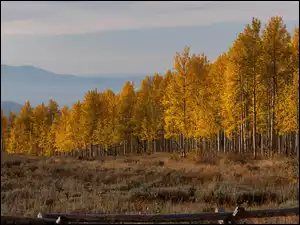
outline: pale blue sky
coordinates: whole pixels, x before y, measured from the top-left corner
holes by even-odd
[[[224,2],[217,1],[179,2],[71,2],[64,1],[60,2],[44,2],[1,2],[1,64],[14,65],[33,65],[56,73],[82,75],[99,74],[139,74],[143,75],[156,72],[164,72],[173,66],[173,58],[176,52],[181,51],[186,44],[191,47],[192,52],[199,53],[203,52],[212,60],[228,48],[239,32],[243,30],[245,24],[250,23],[253,16],[258,18],[265,22],[272,16],[278,15],[283,17],[290,31],[296,26],[299,26],[299,1],[289,2],[262,2],[234,2],[230,1]]]

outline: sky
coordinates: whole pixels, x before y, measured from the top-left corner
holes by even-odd
[[[212,62],[223,52],[227,50],[239,33],[243,31],[246,24],[251,23],[252,17],[256,17],[266,23],[272,16],[282,16],[291,32],[295,26],[299,26],[299,1],[259,1],[255,2],[213,1],[176,1],[172,2],[156,1],[122,1],[102,2],[88,1],[45,1],[35,2],[1,1],[1,64],[12,65],[30,65],[42,68],[60,74],[71,74],[84,76],[102,74],[145,74],[157,72],[162,73],[173,67],[173,58],[176,52],[181,52],[185,46],[190,46],[193,53],[205,53]]]

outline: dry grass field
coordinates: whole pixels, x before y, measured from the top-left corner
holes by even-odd
[[[214,212],[215,207],[224,207],[226,211],[232,211],[238,204],[248,209],[258,209],[294,207],[299,205],[299,184],[295,184],[290,178],[288,171],[300,165],[298,159],[277,158],[272,160],[262,159],[253,161],[244,156],[223,155],[215,156],[190,154],[185,160],[176,155],[158,153],[153,155],[118,157],[104,157],[100,159],[78,159],[53,157],[49,158],[22,156],[10,156],[2,153],[1,162],[1,215],[29,216],[36,217],[39,212],[73,213],[77,212],[86,213],[180,213]],[[259,219],[252,219],[252,223],[298,223],[299,216]]]

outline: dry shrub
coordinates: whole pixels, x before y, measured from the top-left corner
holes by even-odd
[[[1,167],[11,168],[15,166],[17,167],[21,165],[23,163],[22,160],[18,159],[15,160],[7,161],[2,164],[1,163]]]
[[[282,202],[280,205],[280,207],[284,208],[297,207],[299,206],[299,201],[295,200],[289,200]]]
[[[212,165],[214,166],[219,165],[220,161],[220,157],[217,156],[216,153],[210,152],[201,152],[200,154],[199,152],[199,157],[197,163],[198,164],[208,165]]]
[[[182,158],[180,154],[176,153],[172,153],[170,157],[170,159],[176,161],[177,162],[182,161]]]
[[[161,160],[160,159],[157,163],[158,166],[164,166],[165,164],[165,162]]]
[[[130,164],[128,163],[134,163],[135,164],[139,162],[139,160],[135,159],[128,158],[126,159],[122,162]]]
[[[215,157],[200,156],[198,159],[197,163],[199,164],[214,165],[218,165],[219,163],[219,159]]]
[[[245,203],[249,205],[261,205],[267,203],[271,201],[276,201],[277,197],[276,193],[272,193],[260,191],[248,192],[238,192],[234,194],[230,192],[221,190],[217,190],[213,192],[207,192],[209,193],[201,195],[201,200],[207,203],[213,204],[224,205],[239,205]]]
[[[154,167],[163,167],[165,164],[166,163],[162,160],[155,160],[155,159],[152,161],[147,161],[149,160],[145,161],[139,163],[143,165],[145,166]]]
[[[245,153],[245,155],[229,153],[230,154],[227,154],[225,158],[227,159],[229,163],[232,162],[232,163],[241,164],[243,165],[250,161],[252,158],[250,155],[246,155]]]
[[[208,171],[204,171],[200,173],[199,172],[198,179],[201,183],[201,184],[209,182],[218,182],[223,180],[223,175],[218,171],[212,171],[206,170]]]
[[[138,188],[144,184],[144,178],[145,177],[137,175],[139,176],[134,177],[127,181],[125,185],[120,186],[120,190],[123,191],[130,191],[130,190]]]
[[[249,205],[259,205],[278,200],[278,194],[262,190],[253,190],[249,187],[229,182],[220,182],[222,183],[217,183],[209,187],[208,190],[199,191],[197,197],[198,195],[199,200],[207,203],[221,205],[237,205],[245,203]]]
[[[162,188],[151,188],[145,187],[143,188],[135,189],[131,191],[129,195],[129,199],[133,201],[141,201],[139,200],[148,201],[170,201],[174,203],[184,202],[189,201],[195,201],[195,189],[190,187],[180,188],[176,187]]]
[[[187,159],[192,160],[190,161],[198,162],[200,159],[200,152],[196,150],[193,150],[187,153]]]
[[[286,163],[289,167],[288,171],[290,180],[294,183],[299,185],[299,158],[290,158],[292,159],[288,159]]]
[[[218,165],[219,163],[219,159],[214,153],[208,152],[204,152],[200,150],[193,150],[190,152],[188,152],[187,157],[187,159],[192,160],[190,161],[197,163],[195,164],[213,165]]]
[[[269,192],[258,190],[259,191],[249,192],[244,192],[238,193],[235,197],[234,201],[238,204],[246,203],[249,205],[254,205],[252,204],[260,205],[265,204],[269,202],[276,202],[278,198],[277,194]]]
[[[87,161],[92,161],[96,160],[96,157],[90,156],[77,156],[76,159],[82,161],[80,160]]]
[[[186,176],[186,174],[180,171],[170,171],[168,172],[164,172],[160,174],[161,178],[157,179],[158,175],[157,177],[158,174],[153,174],[154,176],[152,177],[156,178],[155,183],[158,187],[162,187],[163,186],[167,187],[174,186],[187,185],[191,183],[195,180],[195,177],[191,176]]]
[[[10,168],[6,169],[8,170],[5,175],[13,179],[19,179],[25,177],[25,170],[23,170],[19,167],[12,167],[14,168]],[[1,170],[3,170],[5,169],[1,168]],[[1,172],[1,177],[2,175],[2,171]]]
[[[31,190],[30,192],[30,189],[23,188],[21,189],[18,188],[4,193],[1,193],[1,200],[7,202],[5,201],[12,202],[16,202],[20,199],[30,199],[34,197],[34,192],[33,194]]]
[[[273,192],[277,193],[277,202],[281,203],[284,202],[289,201],[287,200],[299,201],[299,185],[297,184],[288,184],[290,185],[281,186],[275,187],[277,186],[272,186],[267,189],[269,189]]]
[[[107,185],[121,182],[122,180],[129,179],[132,175],[132,173],[128,172],[118,172],[116,171],[115,173],[109,174],[104,175],[101,179],[102,183]]]
[[[251,165],[247,165],[247,169],[250,171],[257,171],[261,168],[260,167]]]

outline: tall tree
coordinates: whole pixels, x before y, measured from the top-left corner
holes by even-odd
[[[146,76],[141,82],[141,86],[137,93],[136,94],[136,103],[134,108],[133,109],[133,114],[132,121],[134,125],[133,128],[134,135],[138,141],[139,143],[141,139],[146,142],[147,138],[143,131],[143,125],[144,120],[147,120],[147,111],[148,113],[147,107],[149,96],[151,85],[150,81],[150,77]],[[139,147],[145,147],[144,145],[140,144]]]
[[[63,153],[69,152],[71,151],[73,146],[72,147],[71,130],[69,124],[68,118],[69,118],[70,111],[68,107],[69,106],[64,106],[61,110],[59,120],[56,124],[55,129],[55,146],[58,152],[65,152]]]
[[[111,147],[119,142],[119,138],[117,130],[117,119],[118,108],[117,101],[117,97],[113,91],[109,89],[104,92],[100,94],[100,110],[98,119],[97,130],[97,143],[103,145],[107,151],[109,147]]]
[[[81,120],[81,128],[82,126],[81,139],[83,140],[83,144],[86,149],[88,147],[88,145],[93,144],[97,142],[96,132],[98,119],[99,109],[99,95],[97,91],[98,90],[89,90],[85,95],[84,101],[82,102],[81,109],[82,113]]]
[[[59,116],[60,112],[59,110],[59,106],[56,101],[55,101],[52,99],[50,99],[47,106],[48,112],[48,121],[49,125],[51,125],[55,119]]]
[[[81,126],[81,122],[80,124],[82,112],[81,111],[81,105],[80,101],[76,101],[72,106],[68,119],[68,130],[70,133],[70,139],[72,144],[72,148],[73,150],[77,149],[82,149],[83,145],[83,140],[81,134],[83,132]]]
[[[187,46],[182,53],[177,53],[174,59],[174,63],[175,75],[168,85],[164,98],[163,104],[165,108],[165,127],[166,133],[165,135],[167,138],[172,137],[176,137],[180,136],[180,147],[185,155],[184,137],[187,136],[187,131],[188,123],[192,123],[190,117],[188,110],[191,108],[187,104],[187,100],[192,95],[190,86],[187,80],[189,65],[190,67],[190,50]]]
[[[47,106],[48,113],[47,118],[47,127],[48,127],[47,131],[43,134],[46,140],[45,143],[46,143],[45,146],[44,155],[49,156],[51,156],[55,154],[56,148],[55,132],[56,124],[58,123],[60,115],[60,112],[58,103],[52,99],[50,99]]]
[[[276,142],[275,143],[276,137],[275,129],[277,120],[276,121],[275,109],[277,101],[277,93],[281,91],[284,86],[283,84],[286,82],[291,82],[292,78],[290,73],[288,72],[289,68],[287,67],[290,54],[290,36],[283,21],[282,17],[272,17],[267,24],[264,29],[262,35],[262,61],[264,62],[263,69],[263,75],[266,87],[267,88],[270,101],[269,120],[269,149],[271,154],[275,150]]]
[[[229,50],[228,54],[226,70],[224,76],[225,76],[224,95],[222,98],[222,122],[226,132],[227,137],[231,140],[231,149],[235,149],[236,146],[233,146],[233,143],[238,143],[238,151],[243,152],[245,148],[244,146],[245,138],[245,133],[246,133],[244,124],[246,119],[245,113],[246,95],[246,89],[245,85],[246,81],[243,71],[244,70],[243,63],[245,55],[244,52],[245,50],[243,44],[243,34],[241,33],[235,41],[233,45]]]
[[[300,108],[299,101],[299,27],[296,27],[294,30],[293,36],[291,44],[292,50],[292,57],[291,62],[292,60],[293,76],[293,82],[294,92],[296,96],[296,102],[297,120],[296,141],[296,145],[295,148],[297,149],[297,153],[299,156],[299,106]]]
[[[47,108],[44,104],[40,104],[42,105],[39,105],[33,109],[33,134],[35,141],[34,145],[35,149],[35,153],[38,155],[43,155],[47,141],[47,134],[49,129],[48,122],[48,115]]]
[[[11,138],[9,147],[8,152],[15,153],[29,154],[33,154],[34,152],[34,148],[33,127],[33,115],[32,108],[29,101],[26,101],[15,121],[14,127],[11,131]]]
[[[136,99],[136,94],[134,88],[134,83],[126,82],[119,96],[118,119],[118,124],[117,131],[119,135],[121,143],[122,141],[125,149],[124,152],[127,152],[126,148],[127,149],[131,149],[132,147],[133,135],[132,137],[134,124],[133,119],[133,109],[135,105]]]
[[[17,114],[15,112],[9,111],[8,119],[7,140],[7,144],[6,148],[7,152],[10,147],[11,141],[12,140],[11,138],[12,132],[15,126],[15,122],[17,117]]]
[[[151,77],[147,76],[141,83],[141,88],[137,94],[137,101],[135,105],[133,117],[135,135],[139,137],[142,140],[147,140],[148,142],[149,152],[155,151],[156,150],[155,141],[161,137],[163,130],[164,126],[163,115],[163,109],[162,104],[160,99],[163,94],[163,78],[159,74],[155,74],[155,75]]]
[[[249,120],[252,124],[252,144],[254,157],[256,157],[257,145],[256,136],[257,138],[257,86],[259,79],[261,68],[261,41],[260,34],[261,22],[257,19],[253,17],[251,25],[247,25],[244,31],[243,40],[243,46],[245,50],[244,55],[245,53],[243,65],[244,70],[244,74],[249,82],[248,84],[249,90],[249,96],[252,100],[252,105],[250,102],[247,104],[251,105],[252,110],[249,111],[252,113],[252,122],[249,115]]]
[[[7,138],[8,126],[8,122],[6,116],[4,114],[3,110],[1,110],[1,151],[5,151],[7,140],[8,136]]]
[[[192,82],[192,95],[188,101],[193,108],[193,115],[194,127],[191,125],[189,134],[190,133],[189,137],[204,137],[209,138],[213,136],[216,132],[216,125],[215,116],[213,110],[213,104],[210,93],[210,89],[212,88],[212,80],[208,77],[211,66],[206,56],[204,54],[200,55],[193,55],[191,58],[191,64],[189,74],[190,72],[189,78]]]
[[[226,53],[223,53],[222,55],[218,57],[216,61],[211,65],[211,68],[208,75],[210,80],[211,80],[211,85],[209,89],[208,90],[210,94],[210,100],[214,107],[213,108],[215,117],[215,121],[217,130],[217,151],[220,152],[221,148],[221,141],[225,142],[224,141],[224,134],[222,138],[221,136],[224,129],[222,125],[222,116],[221,112],[222,108],[222,100],[224,95],[224,91],[225,77],[224,75],[226,71],[227,61],[227,57]]]

